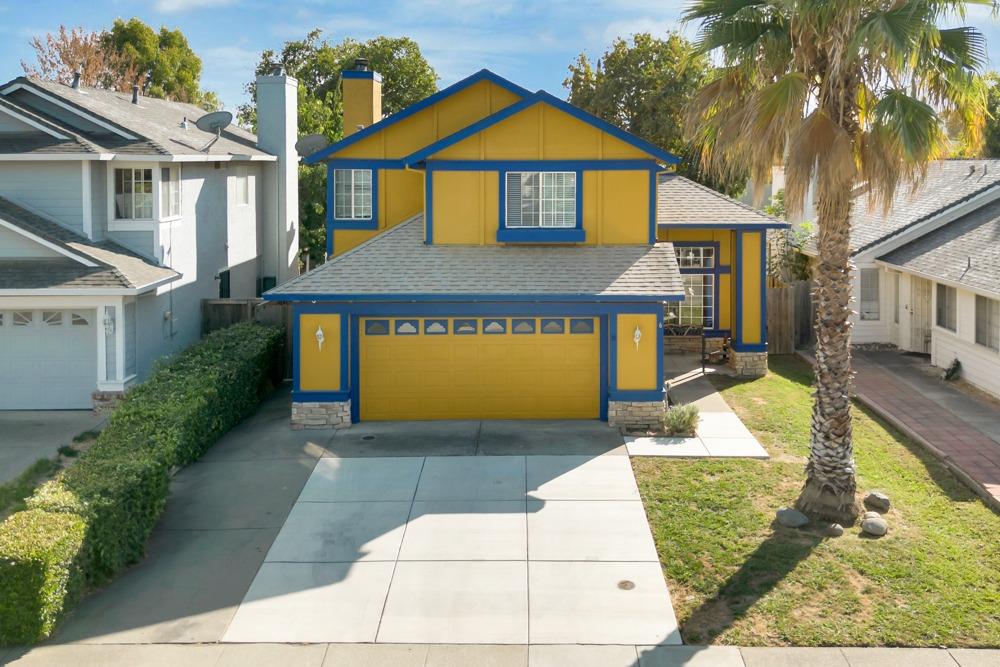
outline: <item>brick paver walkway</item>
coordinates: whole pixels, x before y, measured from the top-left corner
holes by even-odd
[[[926,382],[926,393],[915,385],[914,374],[908,373],[906,378],[894,365],[879,362],[884,355],[896,355],[900,353],[856,353],[853,358],[856,397],[906,434],[922,443],[937,455],[978,492],[1000,511],[1000,444],[967,421],[964,417],[932,397],[944,389],[953,391],[932,378],[924,376],[921,383]],[[966,395],[965,401],[981,411],[985,407]],[[1000,423],[1000,412],[995,418]]]

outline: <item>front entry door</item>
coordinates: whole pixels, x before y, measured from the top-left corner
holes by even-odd
[[[931,350],[931,285],[930,281],[911,275],[911,343],[912,351],[929,354]]]

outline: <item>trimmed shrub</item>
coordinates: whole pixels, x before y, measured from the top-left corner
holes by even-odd
[[[113,413],[108,424],[81,459],[55,479],[39,487],[27,502],[28,510],[11,516],[0,528],[0,614],[0,643],[32,642],[49,635],[61,615],[71,606],[81,585],[101,584],[143,556],[146,542],[167,500],[171,470],[196,460],[224,433],[250,414],[279,378],[283,330],[255,324],[240,324],[210,334],[204,340],[159,366],[147,382],[129,392]],[[37,541],[24,526],[29,525],[39,532],[44,549],[30,547]],[[58,586],[50,583],[61,576],[64,583]]]
[[[85,521],[77,515],[65,513],[50,513],[37,510],[26,510],[13,515],[0,525],[0,630],[0,644],[24,643],[37,641],[49,635],[65,610],[75,602],[82,590],[83,580],[79,559],[85,531]]]
[[[693,404],[681,404],[667,408],[664,419],[664,429],[667,434],[673,436],[690,436],[694,435],[698,422],[699,414],[699,410],[697,406]]]

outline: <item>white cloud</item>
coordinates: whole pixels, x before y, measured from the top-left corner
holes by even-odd
[[[199,9],[205,9],[230,5],[235,4],[236,0],[157,0],[154,4],[154,9],[159,12],[164,13],[177,13]]]

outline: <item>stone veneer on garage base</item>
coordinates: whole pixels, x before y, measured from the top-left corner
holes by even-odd
[[[340,402],[292,402],[291,425],[294,430],[306,429],[344,429],[351,426],[351,400]]]
[[[735,372],[738,376],[747,377],[760,377],[765,375],[767,371],[767,352],[744,352],[730,351],[729,365]]]
[[[615,427],[656,430],[662,427],[665,409],[665,401],[640,402],[630,401],[608,401],[608,422],[610,426]]]
[[[120,391],[94,391],[92,394],[92,409],[97,414],[109,413],[114,410],[118,403],[124,396],[126,392]]]

